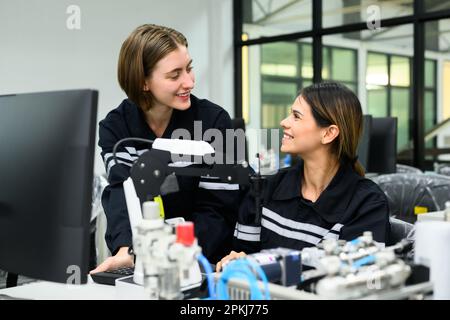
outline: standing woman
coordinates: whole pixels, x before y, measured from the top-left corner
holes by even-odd
[[[101,154],[105,164],[109,184],[105,189],[102,196],[102,204],[107,217],[106,243],[113,255],[96,268],[92,273],[133,265],[133,258],[127,252],[132,243],[132,236],[122,183],[129,177],[132,164],[150,146],[141,142],[130,142],[122,144],[117,150],[118,164],[113,159],[112,153],[114,145],[123,138],[134,137],[153,140],[157,138],[170,138],[175,129],[187,129],[194,136],[194,121],[201,121],[202,132],[215,127],[223,132],[231,127],[231,120],[227,112],[219,106],[207,100],[198,98],[192,95],[195,80],[186,38],[179,32],[170,28],[146,23],[132,32],[121,47],[118,65],[118,81],[128,97],[117,108],[111,111],[99,125],[99,145],[102,150]],[[185,177],[178,177],[180,191],[163,197],[166,218],[181,216],[194,222],[196,235],[205,255],[213,262],[230,250],[233,230],[236,222],[239,187],[234,185],[225,185],[212,182],[204,183],[197,178]]]
[[[297,165],[281,170],[266,181],[263,199],[261,222],[259,226],[254,224],[256,211],[251,196],[247,196],[241,207],[235,233],[235,250],[217,264],[217,271],[228,260],[264,249],[280,247],[290,248],[298,250],[315,245],[327,238],[350,240],[362,235],[363,231],[371,231],[376,242],[384,246],[389,230],[389,215],[388,202],[384,193],[373,181],[364,178],[364,170],[357,160],[357,147],[362,131],[362,112],[359,100],[353,92],[341,84],[329,82],[312,85],[303,89],[292,106],[290,115],[281,122],[284,132],[281,151],[300,156],[301,160]]]

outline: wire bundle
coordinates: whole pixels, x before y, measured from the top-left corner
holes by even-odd
[[[270,296],[267,277],[261,267],[251,259],[243,258],[232,261],[226,266],[217,284],[217,299],[224,300],[229,300],[230,298],[228,292],[228,281],[233,278],[248,280],[250,292],[250,300],[270,300]],[[258,282],[257,274],[262,281],[264,286],[264,295],[258,287]]]

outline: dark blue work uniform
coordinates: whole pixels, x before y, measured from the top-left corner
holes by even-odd
[[[118,165],[114,162],[112,154],[114,145],[121,139],[131,137],[143,138],[152,140],[157,138],[146,122],[143,111],[130,100],[126,98],[117,109],[113,109],[99,125],[99,145],[102,149],[101,154],[105,164],[109,183],[102,195],[102,202],[107,218],[106,244],[114,255],[121,246],[132,246],[132,236],[124,192],[122,183],[130,176],[130,170],[133,163],[140,155],[149,149],[149,145],[141,142],[126,142],[117,149]],[[206,257],[213,263],[229,252],[231,248],[233,232],[236,223],[240,193],[238,185],[211,182],[202,178],[184,177],[177,177],[180,191],[162,197],[165,211],[165,218],[181,217],[194,222],[196,235]],[[187,129],[190,133],[192,140],[200,140],[207,129],[214,128],[223,131],[231,128],[231,120],[227,112],[222,108],[207,100],[197,98],[191,94],[191,107],[183,111],[174,109],[168,126],[161,138],[171,138],[172,132],[177,129]],[[194,137],[194,121],[201,121],[202,132],[200,137]]]
[[[240,211],[234,234],[234,249],[248,253],[252,253],[264,249],[283,247],[300,250],[304,248],[316,245],[324,239],[330,238],[337,239],[352,240],[362,235],[363,231],[371,231],[375,241],[381,244],[386,244],[389,228],[389,212],[387,198],[380,188],[372,181],[359,176],[349,164],[342,164],[329,185],[314,203],[302,197],[300,188],[304,163],[300,162],[295,166],[281,170],[275,175],[266,180],[263,195],[261,223],[257,226],[254,222],[255,218],[255,208],[254,199],[249,193],[243,202]]]

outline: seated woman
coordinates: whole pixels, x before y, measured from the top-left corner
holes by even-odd
[[[193,61],[188,50],[188,42],[183,34],[171,28],[152,24],[146,24],[136,27],[123,43],[119,54],[118,71],[119,84],[129,98],[124,100],[99,123],[99,143],[107,174],[109,184],[102,193],[102,203],[107,219],[106,242],[113,256],[108,258],[90,273],[95,273],[134,265],[133,256],[127,252],[132,244],[132,234],[123,186],[123,182],[129,178],[132,165],[139,156],[148,150],[149,144],[138,141],[127,141],[117,149],[117,162],[113,160],[113,150],[117,142],[126,138],[154,139],[159,138],[179,138],[179,133],[185,133],[198,140],[195,126],[199,127],[199,137],[204,137],[208,129],[216,129],[225,135],[226,130],[232,128],[230,116],[223,108],[205,99],[198,98],[192,94],[195,84]],[[212,261],[216,261],[231,249],[234,228],[237,218],[238,205],[241,194],[237,185],[224,186],[210,179],[180,176],[176,178],[180,188],[179,192],[163,195],[165,218],[182,217],[195,223],[195,233],[204,255]]]
[[[281,151],[290,154],[299,155],[301,159],[297,165],[280,170],[277,174],[265,180],[260,219],[255,219],[256,211],[252,195],[248,194],[241,206],[234,234],[234,250],[220,261],[216,268],[218,272],[224,263],[232,259],[265,249],[280,247],[290,248],[298,250],[315,245],[328,238],[350,240],[362,235],[363,231],[371,231],[376,242],[384,245],[389,229],[389,213],[387,197],[373,181],[364,178],[364,169],[358,161],[356,155],[358,143],[362,132],[362,112],[360,102],[354,93],[343,85],[331,82],[312,85],[303,89],[292,106],[290,115],[280,123],[284,130]]]

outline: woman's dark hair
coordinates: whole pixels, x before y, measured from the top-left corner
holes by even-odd
[[[152,73],[156,64],[169,53],[177,49],[179,45],[188,47],[188,43],[184,35],[177,31],[167,27],[151,24],[145,24],[135,29],[127,38],[122,45],[119,56],[118,69],[118,80],[121,87],[125,92],[130,100],[139,105],[143,111],[147,111],[151,106],[154,98],[151,92],[145,92],[143,89],[145,83],[145,79]]]
[[[350,163],[359,175],[364,176],[364,169],[357,159],[357,148],[362,133],[363,119],[362,111],[360,101],[352,91],[342,84],[334,82],[322,82],[307,87],[301,90],[300,94],[310,107],[314,118],[319,127],[326,127],[330,125],[336,125],[339,129],[339,135],[332,143],[332,152],[341,163]]]

